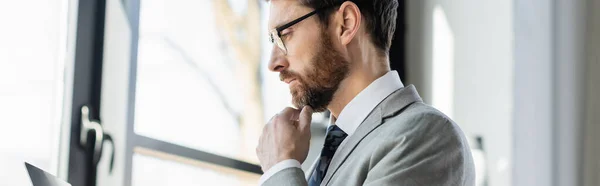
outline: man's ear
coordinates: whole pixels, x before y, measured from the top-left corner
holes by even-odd
[[[340,27],[339,34],[341,44],[345,45],[349,44],[358,32],[361,24],[362,19],[360,10],[356,4],[350,1],[345,1],[340,7],[338,11],[338,16],[336,21]]]

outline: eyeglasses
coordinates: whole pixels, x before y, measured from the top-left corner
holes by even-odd
[[[322,8],[315,10],[305,15],[286,24],[276,28],[272,29],[269,34],[270,40],[270,41],[278,46],[278,48],[282,50],[284,54],[287,54],[287,49],[281,38],[281,31],[282,31],[298,23],[315,14],[324,9],[325,8]]]

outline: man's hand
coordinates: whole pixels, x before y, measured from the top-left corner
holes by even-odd
[[[256,152],[260,162],[263,172],[265,172],[277,163],[287,159],[294,159],[302,163],[304,162],[308,154],[311,134],[310,131],[310,126],[313,109],[309,106],[305,106],[301,111],[290,107],[286,108],[272,118],[264,128],[257,147]]]

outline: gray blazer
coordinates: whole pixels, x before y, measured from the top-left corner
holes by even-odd
[[[471,153],[463,132],[455,123],[442,113],[434,108],[423,103],[414,86],[411,85],[396,91],[383,100],[365,119],[352,136],[347,137],[337,150],[330,164],[321,186],[330,185],[340,186],[363,185],[401,185],[405,186],[420,185],[428,186],[441,185],[457,186],[462,185],[474,185],[475,175],[474,166]],[[310,177],[313,167],[306,176],[300,168],[287,168],[277,173],[264,182],[264,186],[302,186],[307,185],[306,178]]]

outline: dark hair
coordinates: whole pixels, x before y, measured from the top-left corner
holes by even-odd
[[[365,21],[365,25],[368,32],[370,33],[372,41],[376,47],[383,51],[386,55],[388,53],[395,30],[396,26],[397,9],[398,5],[398,0],[299,0],[304,5],[315,9],[329,7],[337,7],[335,8],[328,8],[318,13],[318,16],[321,22],[326,26],[329,24],[329,17],[334,10],[346,1],[350,1],[354,3],[358,6]]]

